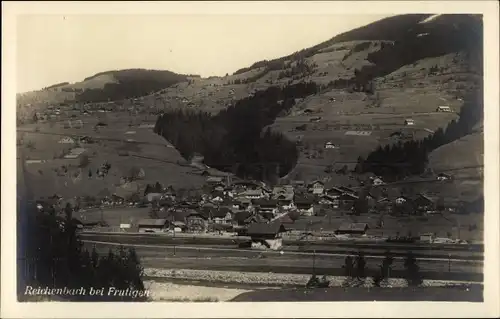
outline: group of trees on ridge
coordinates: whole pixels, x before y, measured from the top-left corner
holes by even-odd
[[[214,116],[207,113],[179,110],[166,113],[158,117],[154,132],[162,136],[172,143],[179,151],[183,157],[189,158],[198,153],[203,155],[205,164],[224,171],[231,171],[240,177],[244,177],[268,180],[287,174],[295,165],[298,157],[298,153],[295,143],[287,139],[280,133],[271,131],[267,126],[273,123],[276,117],[284,111],[290,110],[295,103],[295,99],[304,97],[316,93],[319,88],[314,82],[296,84],[282,88],[273,87],[257,92],[254,96],[245,98],[238,101],[233,105]]]
[[[87,81],[101,75],[110,74],[116,79],[116,83],[106,83],[103,88],[91,89],[85,90],[76,96],[76,102],[103,102],[111,100],[119,100],[138,97],[150,94],[151,92],[155,92],[180,82],[187,81],[187,76],[167,71],[137,69],[132,69],[128,70],[112,71],[99,73],[84,80]]]

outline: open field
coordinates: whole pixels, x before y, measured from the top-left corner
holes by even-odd
[[[27,166],[28,173],[30,173],[33,190],[38,196],[49,196],[57,193],[65,197],[89,195],[94,196],[106,189],[112,193],[120,184],[120,177],[127,177],[132,167],[144,170],[145,176],[137,182],[141,185],[158,181],[166,185],[175,185],[179,187],[200,187],[204,181],[203,177],[193,174],[194,169],[184,165],[185,161],[175,149],[165,140],[148,129],[129,127],[127,123],[120,122],[116,123],[108,122],[108,127],[95,132],[91,127],[63,129],[55,127],[51,128],[49,124],[39,125],[36,133],[33,127],[22,127],[17,128],[24,141],[22,147],[27,159],[32,160],[42,160],[37,163],[30,162]],[[80,159],[72,159],[54,158],[61,156],[61,152],[77,147],[74,143],[62,144],[58,142],[64,137],[71,137],[76,138],[78,136],[89,136],[96,141],[92,144],[81,144],[89,158],[89,163],[84,167],[80,167]],[[106,162],[112,165],[108,175],[103,178],[97,178],[97,170]],[[54,170],[66,166],[67,172],[59,176]],[[28,147],[30,143],[34,146]]]

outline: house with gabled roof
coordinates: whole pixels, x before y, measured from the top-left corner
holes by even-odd
[[[259,200],[255,200],[253,201],[253,205],[256,209],[258,213],[266,217],[266,218],[270,217],[271,218],[275,216],[273,215],[276,215],[278,211],[278,201],[276,200],[260,199]]]
[[[233,225],[235,225],[242,226],[250,224],[252,222],[252,218],[254,215],[254,213],[247,211],[238,211],[233,214]]]
[[[257,199],[266,197],[262,189],[258,188],[260,189],[248,189],[239,194],[238,196],[241,197],[252,199]]]
[[[332,198],[339,198],[345,191],[338,187],[331,187],[325,191],[326,195],[327,195]]]
[[[63,144],[75,144],[75,140],[72,138],[68,136],[66,136],[60,139],[58,143]]]
[[[233,213],[232,210],[227,207],[221,207],[219,208],[211,211],[211,219],[213,223],[220,224],[227,224],[231,223],[233,217]]]
[[[345,207],[348,206],[352,206],[354,203],[359,197],[356,195],[348,193],[343,193],[339,198],[339,203]]]
[[[318,202],[320,205],[324,205],[331,206],[335,208],[338,208],[339,203],[338,196],[337,198],[326,194],[323,194],[320,198]]]
[[[310,182],[308,186],[308,190],[315,195],[319,195],[323,194],[324,190],[324,182],[323,182],[319,180],[315,180],[315,181]]]
[[[452,176],[448,174],[443,173],[439,173],[437,176],[437,180],[440,181],[444,181],[451,180],[452,178]]]
[[[279,206],[285,209],[290,209],[294,207],[294,201],[293,203],[294,195],[295,194],[286,193],[288,194],[281,194],[275,197],[275,198],[277,201]]]
[[[340,225],[340,227],[334,232],[337,234],[362,235],[364,235],[369,228],[369,227],[367,223],[344,223]]]
[[[236,188],[251,189],[257,189],[263,187],[263,185],[259,183],[254,181],[242,180],[240,181],[236,181],[232,183],[232,186]]]
[[[452,112],[452,109],[448,106],[439,106],[436,108],[436,112]]]
[[[282,246],[282,233],[287,231],[283,224],[278,220],[270,223],[254,223],[249,225],[247,231],[246,230],[247,235],[251,237],[252,243],[252,248],[265,248],[273,250],[279,250]]]
[[[168,227],[168,223],[167,219],[140,219],[137,224],[139,233],[140,232],[161,232],[165,231]]]
[[[293,186],[287,186],[289,185],[285,186],[275,186],[272,191],[271,198],[276,199],[281,196],[282,199],[291,197],[293,200],[294,192]]]
[[[425,211],[434,209],[435,204],[433,199],[427,195],[425,194],[418,194],[413,200],[414,207],[418,210],[421,211]]]
[[[208,222],[210,217],[207,212],[206,212],[202,210],[199,211],[191,210],[187,212],[185,216],[186,224],[188,231],[193,232],[205,232],[208,226]]]
[[[372,185],[377,186],[383,185],[386,183],[381,179],[383,178],[378,177],[374,177],[371,181]]]
[[[221,177],[213,176],[209,176],[208,178],[207,176],[206,182],[207,184],[214,185],[223,184],[223,178]]]
[[[394,200],[396,204],[400,205],[401,204],[408,202],[411,202],[412,201],[411,198],[410,198],[406,196],[400,195],[402,196],[399,196]]]
[[[416,122],[412,119],[408,119],[410,118],[406,119],[405,118],[404,125],[409,126],[413,126],[415,123]]]
[[[294,199],[294,204],[297,209],[301,214],[309,216],[313,216],[314,214],[314,201],[312,198],[304,196],[296,196]]]
[[[356,191],[353,189],[349,187],[344,186],[340,186],[339,189],[341,189],[343,192],[352,194],[356,194]]]
[[[236,205],[238,206],[237,209],[243,210],[247,210],[252,208],[252,200],[247,198],[236,198],[234,204],[232,205]]]

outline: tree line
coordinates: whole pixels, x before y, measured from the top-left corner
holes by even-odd
[[[397,144],[380,146],[368,155],[365,159],[360,156],[355,169],[357,173],[373,172],[375,174],[391,179],[397,179],[406,176],[420,174],[424,173],[428,160],[428,154],[439,147],[459,139],[471,133],[475,125],[483,120],[483,110],[484,112],[482,87],[470,93],[465,99],[463,106],[460,111],[458,120],[453,120],[447,125],[445,129],[440,128],[427,137],[421,140],[414,140],[403,143],[400,140]]]
[[[177,148],[183,157],[188,159],[197,153],[203,155],[205,164],[224,171],[230,170],[238,176],[272,181],[276,177],[286,175],[295,165],[298,157],[298,153],[295,143],[287,139],[280,133],[274,132],[265,126],[271,125],[280,113],[291,109],[295,103],[295,98],[301,98],[316,93],[319,88],[314,82],[296,84],[282,88],[273,87],[257,92],[254,96],[245,98],[238,101],[233,105],[214,116],[207,113],[184,110],[171,111],[159,116],[155,126],[154,131],[168,140]]]
[[[150,94],[180,82],[187,81],[187,76],[167,71],[136,69],[124,70],[99,73],[84,80],[90,80],[100,75],[111,74],[116,79],[117,83],[106,83],[103,88],[91,89],[85,90],[76,96],[76,102],[103,102],[113,100],[120,100],[139,97]]]
[[[356,256],[347,255],[344,260],[343,271],[346,278],[342,284],[343,287],[363,286],[367,278],[367,264],[365,256],[363,252],[358,252]],[[419,287],[423,282],[423,278],[416,257],[412,252],[408,252],[404,260],[404,271],[403,276],[409,287]],[[393,269],[394,258],[391,253],[387,251],[384,258],[378,267],[372,278],[373,285],[376,287],[380,287],[385,284],[386,286],[391,277],[391,273]],[[326,286],[329,284],[325,277],[321,282],[314,273],[305,287],[311,287]]]
[[[34,207],[19,212],[21,216],[18,225],[18,233],[24,234],[18,238],[18,295],[19,301],[33,301],[36,297],[25,294],[27,286],[38,287],[77,289],[84,288],[86,292],[81,294],[58,296],[68,301],[148,301],[147,296],[139,297],[111,295],[106,294],[112,287],[118,290],[127,288],[144,291],[145,287],[142,280],[143,268],[134,249],[126,249],[110,250],[104,254],[99,254],[95,247],[90,250],[84,247],[77,231],[78,221],[73,218],[74,208],[68,203],[62,210],[63,216],[57,214],[56,210],[52,208],[45,212],[36,212]],[[91,288],[96,289],[104,289],[104,295],[93,295],[89,293]]]

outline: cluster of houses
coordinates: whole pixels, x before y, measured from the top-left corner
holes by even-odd
[[[57,106],[49,106],[42,112],[35,112],[34,114],[34,118],[35,122],[44,122],[49,120],[58,118],[61,114],[61,108]]]
[[[161,192],[152,191],[144,195],[146,202],[153,203],[157,210],[156,217],[166,220],[158,230],[177,228],[177,231],[190,232],[224,231],[231,229],[244,228],[253,223],[267,223],[279,222],[285,224],[291,224],[301,216],[317,216],[326,215],[328,211],[340,211],[350,214],[356,214],[355,203],[361,200],[365,201],[368,210],[390,210],[399,206],[412,209],[410,213],[433,212],[436,207],[436,200],[424,194],[419,194],[413,197],[389,194],[383,187],[383,181],[379,178],[373,178],[371,182],[373,186],[369,192],[361,192],[345,186],[335,186],[328,182],[316,181],[308,183],[297,181],[290,185],[277,185],[271,188],[261,182],[249,181],[238,181],[228,184],[223,177],[208,177],[206,186],[203,194],[188,198],[177,198],[172,188]],[[147,222],[139,226],[140,231],[152,231]]]

